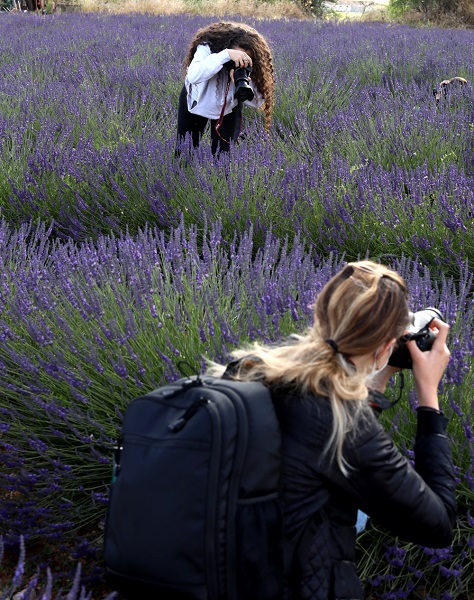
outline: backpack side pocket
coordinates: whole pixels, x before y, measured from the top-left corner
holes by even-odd
[[[282,543],[283,534],[282,512],[277,492],[268,496],[242,500],[238,502],[236,520],[237,568],[237,596],[239,600],[281,600],[283,592],[284,576]]]

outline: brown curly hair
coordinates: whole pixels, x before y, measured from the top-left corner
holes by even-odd
[[[238,47],[251,52],[253,60],[252,80],[265,100],[263,107],[265,114],[265,124],[267,131],[271,124],[274,102],[274,71],[272,55],[268,44],[264,37],[253,28],[243,23],[225,22],[217,22],[198,30],[191,43],[184,62],[185,71],[192,61],[198,45],[207,44],[213,54],[229,48]]]

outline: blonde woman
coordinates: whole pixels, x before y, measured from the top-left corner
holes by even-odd
[[[253,28],[242,23],[218,22],[199,30],[191,42],[185,61],[185,84],[180,95],[178,113],[178,146],[187,134],[191,135],[194,147],[198,146],[207,123],[211,121],[211,132],[212,152],[228,151],[231,143],[237,141],[241,125],[241,107],[235,92],[234,71],[239,68],[251,69],[250,78],[247,83],[253,97],[244,101],[242,105],[257,108],[263,107],[265,114],[265,124],[268,131],[271,122],[274,100],[274,71],[271,51],[264,37]]]
[[[414,466],[400,453],[377,419],[373,406],[379,404],[387,382],[396,369],[388,365],[390,354],[409,323],[406,284],[399,275],[385,266],[368,261],[348,264],[328,282],[316,300],[313,325],[306,334],[277,346],[254,345],[237,351],[224,376],[240,380],[262,380],[271,390],[282,431],[283,445],[281,496],[286,534],[297,541],[310,533],[303,561],[288,577],[285,598],[311,600],[361,600],[364,594],[354,564],[357,511],[361,510],[401,539],[431,547],[443,547],[450,544],[455,516],[455,480],[449,441],[445,435],[446,419],[440,409],[437,389],[450,357],[446,342],[449,326],[436,318],[430,325],[436,336],[430,351],[422,352],[414,341],[408,342],[418,399],[418,425],[414,451]],[[223,374],[224,368],[216,365],[209,370],[214,374]]]

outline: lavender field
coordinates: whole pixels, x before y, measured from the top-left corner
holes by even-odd
[[[184,360],[198,370],[206,357],[224,362],[233,346],[252,339],[275,340],[309,325],[313,298],[344,260],[367,256],[395,266],[409,282],[412,309],[439,306],[450,324],[451,361],[440,394],[449,417],[458,475],[458,520],[453,546],[437,551],[397,542],[371,524],[359,539],[360,569],[370,598],[466,599],[474,597],[474,416],[472,358],[474,351],[474,93],[474,31],[419,29],[400,26],[267,20],[252,23],[268,38],[274,54],[277,82],[274,126],[266,137],[261,113],[245,112],[245,140],[228,156],[212,157],[207,141],[195,153],[184,147],[182,160],[175,159],[176,106],[182,83],[182,64],[189,40],[197,28],[214,20],[192,17],[0,14],[0,530],[5,548],[0,598],[9,598],[15,590],[26,589],[23,600],[56,598],[61,586],[68,599],[112,596],[102,581],[101,538],[111,472],[111,453],[126,405],[136,396],[178,376]],[[414,397],[409,376],[401,403],[386,416],[386,425],[409,458],[414,428]],[[450,90],[437,106],[432,91],[443,78],[464,76],[472,85]]]

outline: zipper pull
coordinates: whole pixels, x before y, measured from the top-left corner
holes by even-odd
[[[123,450],[123,441],[121,437],[117,442],[117,444],[114,448],[113,453],[113,464],[112,479],[112,483],[115,483],[120,472],[121,466],[121,453]]]
[[[199,409],[210,402],[207,398],[200,397],[195,401],[188,407],[181,417],[179,417],[168,425],[169,430],[174,433],[181,431],[185,427],[188,422]]]
[[[202,386],[203,382],[199,375],[195,378],[188,378],[183,380],[180,387],[175,387],[167,390],[163,390],[159,393],[160,397],[167,399],[172,397],[185,390],[192,387]]]

